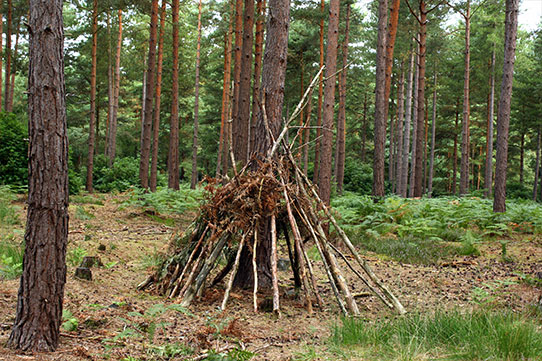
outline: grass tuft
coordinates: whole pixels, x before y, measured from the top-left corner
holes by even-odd
[[[352,318],[343,319],[342,324],[334,327],[331,342],[340,349],[358,347],[363,351],[373,354],[377,354],[390,359],[401,358],[414,359],[422,356],[431,359],[437,358],[471,360],[537,360],[542,354],[542,334],[535,323],[519,315],[511,313],[496,313],[488,311],[475,311],[468,313],[438,311],[433,315],[411,314],[404,317],[375,323]]]

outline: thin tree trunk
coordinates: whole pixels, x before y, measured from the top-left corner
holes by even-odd
[[[495,191],[493,207],[494,212],[506,212],[506,175],[508,151],[508,141],[513,75],[517,34],[519,0],[506,0],[505,37],[503,75],[498,111],[497,122],[497,152],[495,178]]]
[[[66,264],[65,259],[68,236],[68,145],[64,82],[62,0],[43,1],[30,0],[29,37],[29,68],[28,91],[29,135],[29,162],[28,211],[25,237],[25,252],[23,260],[23,270],[18,294],[17,309],[14,325],[8,341],[8,346],[25,351],[41,352],[46,351],[54,351],[58,345],[62,315],[64,288],[66,280]]]
[[[424,130],[425,100],[425,73],[426,51],[427,23],[427,13],[425,0],[421,0],[419,5],[420,15],[420,40],[418,72],[418,86],[417,90],[418,94],[417,99],[417,121],[416,141],[415,143],[416,147],[414,177],[414,188],[413,197],[422,197],[423,173],[423,140]]]
[[[520,185],[523,186],[524,182],[524,158],[525,132],[521,132],[520,139],[520,160],[519,179]]]
[[[305,137],[305,142],[303,146],[303,167],[304,175],[307,176],[308,174],[309,152],[310,130],[311,119],[312,105],[312,90],[307,101],[307,111],[305,123],[308,126],[304,129]]]
[[[3,49],[3,36],[0,36],[0,107],[1,109],[2,101],[2,81],[3,71],[2,73],[3,65],[4,52]],[[0,35],[3,34],[3,19],[2,8],[0,5]]]
[[[403,155],[404,131],[403,133],[404,125],[404,61],[401,61],[399,85],[397,99],[398,106],[397,111],[398,115],[397,124],[397,136],[398,142],[397,146],[396,167],[396,188],[395,193],[401,197],[402,192],[403,184],[402,186],[403,178],[402,174],[403,170]]]
[[[107,117],[106,122],[106,135],[105,156],[109,157],[108,150],[109,152],[109,140],[110,134],[111,119],[113,115],[114,91],[114,66],[112,56],[111,29],[110,11],[108,10],[106,13],[107,37],[107,51],[108,59],[107,63],[108,97]]]
[[[253,51],[254,21],[254,0],[245,0],[244,12],[243,37],[241,68],[241,77],[239,87],[238,110],[234,121],[238,123],[238,135],[234,139],[234,143],[235,159],[244,165],[248,160],[248,151],[250,135],[249,132],[251,100],[250,99],[253,59],[252,61]]]
[[[172,0],[172,56],[173,60],[172,75],[172,99],[170,121],[169,148],[168,149],[168,188],[179,190],[179,128],[178,99],[179,95],[178,80],[179,58],[179,0]]]
[[[12,10],[13,12],[12,0],[7,0],[7,23],[6,36],[5,55],[6,59],[5,68],[5,77],[4,100],[4,111],[9,112],[9,98],[11,67],[11,45],[12,23]]]
[[[435,69],[434,79],[433,100],[433,110],[432,114],[431,137],[431,142],[430,159],[429,170],[428,191],[428,196],[432,197],[433,186],[434,164],[435,151],[436,129],[437,102],[437,77],[436,66]]]
[[[403,148],[403,156],[401,170],[401,178],[402,176],[400,195],[405,198],[407,197],[408,183],[409,165],[410,143],[410,134],[412,110],[412,95],[414,75],[414,61],[415,55],[414,51],[411,52],[407,88],[406,98],[405,121],[404,135]]]
[[[122,24],[122,10],[118,10],[118,21],[119,25],[115,61],[113,100],[112,116],[110,122],[108,136],[108,141],[107,148],[108,146],[109,167],[113,165],[116,154],[116,140],[118,116],[120,85],[120,64],[122,41],[122,33],[123,29]]]
[[[452,194],[455,195],[457,194],[457,188],[456,190],[457,182],[458,148],[458,137],[459,111],[459,98],[456,103],[455,121],[454,132],[454,138],[453,161],[453,166],[452,189]]]
[[[330,0],[329,21],[328,27],[325,78],[324,101],[324,107],[322,111],[323,128],[320,155],[319,182],[319,188],[320,196],[326,204],[330,204],[331,186],[331,177],[333,134],[333,118],[335,99],[336,72],[339,23],[340,0]]]
[[[337,184],[337,192],[340,196],[343,191],[345,159],[345,154],[346,104],[347,78],[348,45],[349,41],[350,16],[351,10],[351,4],[348,2],[346,11],[345,28],[345,36],[343,46],[342,59],[343,69],[340,78],[340,83],[339,88],[340,92],[339,97],[339,106],[336,148],[336,168],[335,177]]]
[[[227,130],[228,126],[230,104],[231,88],[230,82],[231,76],[231,52],[232,40],[233,14],[234,6],[232,0],[230,0],[230,16],[228,30],[225,35],[224,56],[224,68],[223,87],[222,98],[221,119],[221,123],[219,144],[216,174],[217,178],[221,174],[227,174],[228,160],[229,138]]]
[[[90,108],[89,127],[88,150],[86,184],[86,190],[89,192],[93,192],[93,168],[94,158],[95,136],[96,110],[96,81],[97,59],[97,33],[98,29],[97,25],[98,21],[98,0],[93,0],[92,25],[92,39],[91,62],[91,71],[90,94]]]
[[[422,194],[425,194],[427,187],[427,164],[428,136],[429,132],[428,113],[428,100],[426,97],[425,102],[425,114],[424,118],[425,120],[424,143],[423,152],[424,150],[423,159],[423,185]]]
[[[198,143],[198,133],[199,111],[199,97],[200,75],[200,59],[201,37],[201,26],[202,4],[201,0],[199,0],[198,9],[198,27],[197,29],[198,33],[196,53],[195,87],[194,119],[193,141],[192,156],[192,164],[191,185],[191,189],[195,189],[198,181],[197,159]]]
[[[367,92],[364,92],[363,114],[362,126],[361,143],[361,161],[364,162],[366,161],[366,150],[367,128]]]
[[[469,137],[470,129],[470,16],[470,0],[467,0],[467,12],[464,17],[465,19],[465,52],[464,85],[463,108],[461,155],[460,187],[459,192],[461,196],[467,194],[469,190],[469,145],[470,141]]]
[[[233,149],[236,156],[236,162],[241,161],[238,157],[238,146],[240,134],[240,130],[239,128],[240,124],[237,118],[239,106],[239,99],[242,73],[241,72],[242,62],[243,30],[243,0],[236,0],[235,23],[235,33],[234,56],[233,87],[232,110],[232,121],[231,125],[232,131]]]
[[[255,136],[256,120],[260,111],[261,74],[262,61],[263,55],[264,25],[266,4],[266,0],[257,0],[257,14],[255,35],[254,58],[254,77],[253,82],[252,105],[252,110],[251,119],[249,127],[250,131],[249,130],[250,135],[249,148],[247,154],[250,155],[255,145]]]
[[[319,85],[318,100],[316,134],[315,154],[314,163],[314,167],[313,182],[319,184],[320,179],[319,177],[320,161],[322,126],[322,113],[323,95],[324,75],[322,71],[319,76]],[[321,0],[320,5],[321,16],[319,34],[320,39],[319,48],[319,68],[323,68],[321,67],[324,66],[324,24],[325,0]],[[364,155],[361,156],[364,158]]]
[[[373,175],[372,195],[377,198],[384,197],[385,193],[384,185],[385,159],[385,146],[386,128],[388,99],[386,97],[386,54],[387,32],[387,22],[388,0],[379,0],[378,17],[378,31],[376,61],[375,105],[374,138]]]
[[[153,99],[155,94],[156,48],[157,35],[158,13],[158,0],[152,0],[151,9],[151,16],[149,38],[149,46],[147,78],[145,105],[145,110],[142,125],[141,154],[140,159],[139,172],[140,186],[145,189],[149,188],[149,164],[151,144],[151,140],[153,116]]]
[[[536,153],[535,170],[533,186],[533,201],[537,202],[538,190],[538,182],[540,175],[540,162],[541,154],[542,132],[542,126],[541,124],[538,128],[537,135],[537,146]]]
[[[487,197],[491,196],[492,192],[493,159],[493,145],[494,123],[494,103],[495,81],[495,44],[494,42],[493,47],[491,62],[490,89],[488,112],[487,140],[486,159],[486,164],[484,181],[485,191],[485,196]]]
[[[18,52],[19,39],[20,31],[21,17],[19,17],[17,22],[16,31],[16,36],[12,65],[12,71],[10,84],[9,99],[9,111],[12,112],[13,110],[14,86],[15,88],[16,65],[17,58]]]
[[[412,126],[412,130],[411,161],[409,179],[409,197],[414,197],[415,175],[415,166],[417,161],[417,157],[416,159],[418,132],[417,133],[418,125],[418,99],[419,95],[418,91],[419,83],[419,76],[420,52],[419,39],[418,42],[416,61],[416,77],[414,83],[413,97]]]
[[[159,147],[160,112],[161,104],[162,74],[163,62],[163,48],[165,33],[165,23],[166,1],[162,0],[160,15],[160,27],[159,34],[158,53],[157,76],[156,83],[155,104],[153,116],[153,123],[152,154],[150,180],[150,190],[155,193],[157,184],[158,151]]]

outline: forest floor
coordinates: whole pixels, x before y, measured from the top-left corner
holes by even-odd
[[[287,269],[280,272],[282,318],[267,312],[253,313],[251,291],[233,291],[227,311],[218,309],[225,289],[223,285],[208,290],[184,313],[169,306],[177,302],[150,293],[136,291],[136,285],[145,279],[157,261],[157,254],[165,252],[172,235],[185,227],[194,215],[191,211],[181,215],[158,215],[138,208],[121,206],[127,195],[97,195],[83,198],[86,202],[70,204],[70,219],[68,257],[68,273],[64,304],[68,325],[62,331],[59,349],[55,353],[19,354],[5,347],[14,320],[19,280],[0,280],[0,360],[128,360],[204,359],[205,354],[230,350],[228,358],[215,356],[208,359],[243,360],[253,353],[255,360],[364,359],[347,352],[337,352],[329,341],[333,327],[341,322],[340,313],[327,282],[319,260],[314,256],[319,286],[325,305],[310,316],[293,291],[291,274]],[[523,312],[538,301],[541,290],[524,281],[542,270],[542,238],[540,234],[510,238],[507,245],[507,260],[502,258],[499,242],[483,242],[478,245],[481,256],[455,256],[433,265],[403,264],[369,252],[362,252],[376,273],[396,294],[408,311],[421,313],[452,309],[466,310],[482,306]],[[357,279],[349,278],[349,282],[357,295],[363,319],[393,319],[394,314],[369,293]],[[83,255],[98,256],[105,266],[92,268],[92,282],[74,278],[75,268]],[[20,208],[20,219],[25,220],[24,198],[15,202]],[[12,231],[20,237],[25,224],[22,220]],[[281,249],[282,258],[287,258],[286,249]]]

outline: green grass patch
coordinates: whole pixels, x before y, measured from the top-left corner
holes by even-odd
[[[542,335],[539,325],[519,315],[511,313],[495,313],[488,311],[475,311],[468,313],[461,313],[457,311],[445,312],[440,311],[432,315],[412,314],[396,319],[372,322],[351,318],[344,318],[340,324],[334,327],[331,341],[341,353],[346,350],[358,352],[371,359],[436,359],[487,360],[538,360],[542,354]]]
[[[77,194],[79,195],[74,195],[70,196],[70,203],[75,204],[90,204],[103,206],[104,204],[104,197],[103,195],[87,194]]]
[[[146,192],[145,190],[134,188],[131,192],[130,198],[126,201],[122,203],[122,207],[136,207],[141,208],[145,211],[150,211],[161,214],[182,214],[187,211],[194,210],[198,208],[203,197],[203,188],[198,188],[194,190],[189,188],[189,185],[183,184],[178,191],[172,190],[166,187],[159,187],[156,192]]]
[[[17,208],[11,204],[17,198],[9,186],[4,186],[0,185],[0,226],[10,226],[19,224],[19,219],[17,213]]]
[[[14,241],[4,240],[0,242],[0,278],[7,279],[14,279],[19,277],[22,273],[22,269],[24,250],[24,245],[21,244]]]

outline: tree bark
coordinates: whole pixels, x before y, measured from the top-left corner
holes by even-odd
[[[363,114],[362,126],[361,143],[361,161],[364,162],[366,161],[366,150],[367,128],[367,92],[364,92]]]
[[[2,80],[3,72],[1,71],[3,68],[3,60],[4,56],[3,45],[3,36],[0,36],[0,107],[1,109],[2,101]],[[0,34],[3,34],[3,19],[2,8],[0,5]]]
[[[431,130],[431,141],[430,160],[429,169],[428,192],[428,196],[432,198],[433,185],[434,163],[435,151],[436,129],[437,104],[437,77],[436,66],[435,68],[434,80],[433,99],[432,121]]]
[[[252,112],[249,128],[250,137],[248,153],[250,155],[255,145],[255,136],[256,122],[260,108],[261,77],[263,52],[264,26],[266,4],[266,0],[257,0],[257,14],[255,35],[254,58],[254,76],[253,83],[252,106]]]
[[[153,126],[152,133],[153,131],[152,146],[152,154],[150,178],[150,190],[155,193],[157,185],[158,150],[159,146],[160,113],[161,103],[162,76],[163,62],[163,48],[165,32],[165,23],[166,1],[162,0],[160,15],[160,26],[159,35],[157,73],[155,97],[155,103],[153,117]]]
[[[232,106],[232,118],[231,127],[233,144],[231,145],[235,155],[238,156],[238,147],[239,139],[237,139],[240,135],[239,123],[237,119],[239,104],[239,99],[241,79],[242,54],[243,34],[243,0],[236,0],[235,15],[235,33],[234,56],[233,87],[233,94],[231,108]],[[240,160],[236,157],[236,163]]]
[[[21,16],[19,16],[16,27],[16,37],[13,55],[12,68],[11,73],[12,71],[11,77],[9,95],[9,111],[12,112],[13,110],[13,104],[14,92],[16,69],[18,50],[20,32]],[[1,30],[0,33],[1,35]],[[0,68],[1,70],[1,65]]]
[[[414,62],[415,54],[413,50],[411,53],[407,86],[406,99],[405,122],[404,136],[403,147],[403,156],[401,170],[401,178],[402,176],[400,195],[405,198],[407,197],[408,183],[409,165],[410,143],[410,134],[412,110],[412,95],[414,75]]]
[[[318,99],[317,118],[315,148],[314,169],[313,182],[319,184],[320,179],[319,178],[320,161],[322,126],[322,111],[323,97],[324,75],[322,71],[319,76],[319,86]],[[320,5],[321,17],[320,22],[319,37],[320,41],[319,46],[319,68],[323,68],[321,67],[324,66],[324,24],[325,0],[321,0]]]
[[[377,41],[376,64],[375,101],[374,142],[373,171],[373,180],[372,195],[375,197],[384,197],[385,193],[384,185],[385,151],[385,139],[386,133],[387,109],[388,100],[386,97],[386,64],[387,22],[388,0],[379,0],[378,19],[378,36]]]
[[[273,140],[269,137],[265,120],[273,136],[277,138],[282,122],[282,111],[284,95],[284,86],[286,71],[288,36],[290,4],[288,0],[269,0],[269,20],[267,24],[267,32],[262,73],[262,91],[261,96],[265,105],[266,118],[261,111],[257,121],[256,136],[258,140],[252,153],[259,159],[263,159],[273,144]],[[271,216],[260,221],[256,259],[258,267],[258,282],[260,288],[271,287],[271,255]],[[253,285],[252,256],[247,246],[242,252],[240,266],[234,284],[239,287],[249,287]]]
[[[193,140],[192,154],[191,189],[195,189],[198,181],[197,159],[198,143],[199,102],[200,71],[200,59],[201,37],[201,26],[202,4],[201,0],[199,0],[198,9],[198,25],[197,29],[198,33],[196,53],[195,87],[194,119]]]
[[[493,158],[493,145],[494,123],[494,103],[495,81],[495,44],[494,42],[493,47],[491,62],[490,88],[490,92],[488,108],[488,115],[487,138],[486,161],[485,175],[484,180],[485,192],[485,196],[487,197],[491,196],[492,192]]]
[[[537,146],[536,153],[535,170],[533,186],[533,201],[537,202],[538,190],[538,182],[540,175],[540,162],[541,154],[542,132],[542,126],[541,124],[538,128],[537,135]]]
[[[98,0],[93,0],[92,22],[92,39],[91,62],[90,100],[89,132],[88,145],[87,172],[86,177],[86,191],[93,193],[93,167],[94,159],[95,137],[96,109],[96,80],[97,58],[97,48],[98,16]]]
[[[106,137],[105,156],[108,157],[109,146],[110,128],[112,121],[113,112],[114,96],[114,67],[112,55],[111,30],[110,10],[107,10],[106,14],[107,36],[107,53],[108,57],[107,66],[108,92],[108,106],[107,110],[106,131]]]
[[[9,112],[9,98],[11,67],[11,45],[12,23],[12,10],[13,12],[12,0],[7,0],[7,25],[6,34],[5,57],[5,77],[4,100],[4,111]]]
[[[524,182],[524,157],[525,133],[521,131],[520,140],[520,160],[519,177],[519,181],[521,186],[523,186]]]
[[[217,166],[215,174],[217,177],[221,174],[227,174],[228,163],[229,139],[228,133],[229,123],[228,125],[229,116],[231,89],[230,81],[231,77],[231,53],[232,39],[233,17],[233,9],[234,9],[232,0],[230,0],[230,18],[227,33],[225,34],[224,57],[224,66],[223,89],[222,96],[221,119],[221,123],[219,143]]]
[[[322,111],[323,128],[320,153],[319,186],[320,197],[326,204],[330,204],[331,188],[331,178],[333,135],[333,121],[335,98],[336,72],[338,40],[340,0],[330,0],[326,60],[324,98],[324,107]]]
[[[349,37],[351,5],[349,2],[347,5],[345,23],[345,36],[343,45],[342,58],[343,69],[340,76],[339,95],[339,110],[337,124],[336,158],[336,168],[335,177],[337,184],[337,192],[340,196],[343,191],[345,159],[345,150],[346,106],[347,76],[348,47]]]
[[[252,61],[253,49],[254,21],[254,0],[245,0],[244,13],[243,36],[241,67],[240,66],[241,76],[239,86],[238,105],[238,110],[234,121],[236,121],[238,133],[234,140],[235,159],[244,165],[248,159],[248,151],[250,135],[249,134],[250,112],[250,103],[251,85],[253,59]]]
[[[470,10],[470,0],[467,0],[467,11],[464,15],[465,21],[465,53],[464,84],[463,107],[462,134],[461,153],[460,187],[460,191],[459,189],[460,196],[467,194],[469,190],[469,157],[470,151],[469,147],[470,141],[469,137],[470,129],[470,16],[471,18]]]
[[[404,126],[404,61],[401,61],[400,74],[397,98],[397,144],[396,167],[396,187],[395,192],[399,197],[402,193],[403,184],[402,186],[403,178],[402,174],[403,170],[403,156],[404,130],[403,132]]]
[[[495,180],[495,191],[493,207],[494,212],[506,212],[506,175],[508,151],[508,141],[513,75],[517,34],[519,0],[506,0],[505,40],[504,51],[503,80],[502,79],[497,119],[497,150]]]
[[[57,0],[45,1],[30,0],[29,36],[29,69],[28,92],[29,134],[29,164],[28,208],[23,269],[18,296],[16,316],[13,329],[8,342],[8,346],[25,351],[53,351],[58,347],[66,271],[65,257],[68,235],[68,145],[64,85],[63,42],[62,1]]]
[[[157,35],[158,13],[158,0],[152,0],[151,7],[151,16],[149,38],[149,48],[147,68],[146,96],[144,100],[145,104],[145,110],[142,123],[141,142],[141,150],[139,170],[140,186],[145,189],[149,188],[149,164],[151,144],[151,139],[153,116],[153,99],[155,94],[156,48]]]
[[[111,116],[108,135],[109,137],[107,147],[108,147],[109,167],[113,165],[116,154],[116,140],[118,116],[120,85],[120,64],[122,41],[122,33],[123,29],[122,22],[122,10],[118,10],[118,22],[119,24],[115,62],[113,100],[112,118]]]
[[[416,154],[417,150],[417,146],[418,132],[417,134],[418,124],[417,120],[418,116],[418,99],[419,73],[420,56],[419,33],[418,36],[418,44],[417,48],[416,65],[416,74],[414,84],[413,95],[412,104],[413,102],[412,119],[412,130],[411,153],[411,160],[409,178],[408,197],[414,197],[415,175],[415,165],[417,161]]]
[[[172,74],[172,98],[170,122],[169,147],[168,154],[168,187],[177,190],[179,189],[179,121],[178,106],[179,108],[178,99],[179,95],[178,80],[179,58],[179,0],[172,0],[172,57],[173,61]]]
[[[455,195],[457,194],[457,174],[458,156],[457,158],[458,152],[458,135],[459,113],[459,99],[457,99],[456,106],[455,119],[454,134],[454,138],[453,161],[453,165],[452,188],[452,194]]]

